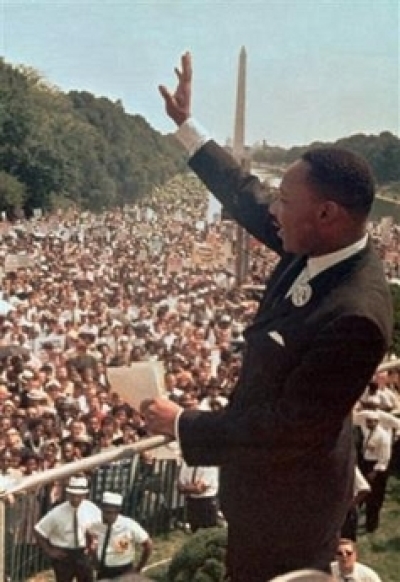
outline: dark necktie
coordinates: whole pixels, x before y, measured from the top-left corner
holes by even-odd
[[[293,283],[304,268],[307,262],[307,257],[302,257],[296,259],[290,263],[280,275],[277,281],[275,282],[271,291],[270,300],[273,306],[274,306],[284,300]]]
[[[368,435],[366,437],[363,443],[362,451],[364,455],[367,450],[369,442],[374,432],[374,428],[370,429],[369,429]],[[351,578],[350,579],[351,581]]]
[[[74,543],[74,548],[78,548],[79,546],[78,524],[78,522],[77,509],[74,509],[73,512],[73,523]]]
[[[99,569],[101,569],[105,566],[106,558],[106,553],[110,538],[112,526],[112,524],[108,524],[106,532],[102,549],[100,561],[99,565]]]

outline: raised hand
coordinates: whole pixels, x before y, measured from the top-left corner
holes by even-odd
[[[181,69],[175,68],[175,72],[178,78],[178,86],[173,94],[163,85],[159,85],[159,90],[164,100],[167,114],[178,126],[185,122],[191,116],[191,97],[192,73],[191,54],[188,51],[181,56]]]

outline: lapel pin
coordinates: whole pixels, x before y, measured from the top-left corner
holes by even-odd
[[[312,296],[312,291],[311,286],[307,283],[301,283],[294,288],[291,295],[291,299],[294,306],[301,307],[308,303]]]

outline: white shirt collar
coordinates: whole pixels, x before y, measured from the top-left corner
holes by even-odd
[[[368,234],[365,234],[360,240],[346,247],[332,253],[315,257],[308,257],[307,264],[308,278],[312,279],[323,271],[327,269],[357,253],[366,247],[368,239]]]

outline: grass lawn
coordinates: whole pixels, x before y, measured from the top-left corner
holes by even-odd
[[[358,540],[359,561],[373,568],[379,575],[383,582],[400,582],[400,478],[391,477],[388,483],[385,503],[381,513],[381,523],[379,529],[372,534],[365,534],[362,527],[363,515],[360,520],[361,524]],[[154,550],[150,563],[154,564],[172,557],[177,550],[183,545],[190,535],[181,531],[176,531],[164,537],[157,537],[154,541]],[[157,582],[166,582],[167,564],[148,570],[147,575]]]
[[[381,514],[381,521],[380,526],[377,531],[372,534],[363,534],[362,527],[358,538],[359,560],[373,568],[379,575],[383,582],[399,582],[400,578],[400,478],[391,477],[388,483],[385,501]]]

